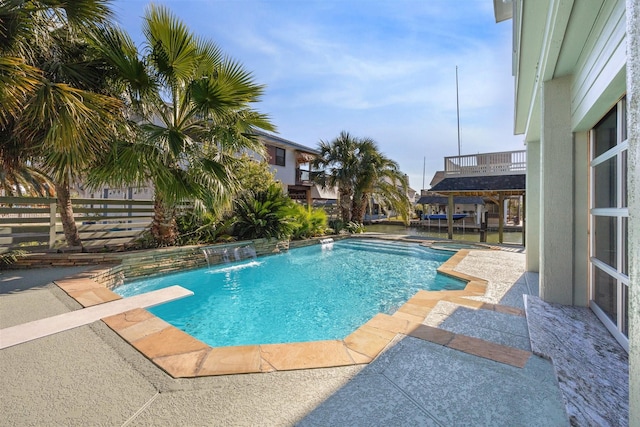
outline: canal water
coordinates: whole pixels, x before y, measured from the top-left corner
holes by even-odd
[[[431,229],[419,227],[408,227],[400,225],[395,225],[379,223],[365,226],[365,231],[370,232],[377,232],[393,234],[399,234],[414,235],[434,238],[439,239],[447,239],[448,237],[446,226],[439,229]],[[480,242],[480,233],[476,230],[454,230],[453,239],[463,241]],[[503,231],[503,243],[512,244],[522,244],[522,231]],[[498,231],[489,231],[487,234],[487,243],[499,243],[498,235]]]

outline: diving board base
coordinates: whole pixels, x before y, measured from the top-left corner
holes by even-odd
[[[0,330],[0,349],[2,349],[64,331],[89,324],[107,317],[138,308],[146,308],[193,295],[193,292],[180,286],[176,285],[158,290],[89,307],[66,313],[6,328]]]

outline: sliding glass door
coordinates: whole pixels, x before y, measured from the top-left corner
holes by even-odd
[[[629,284],[628,261],[628,232],[627,228],[629,215],[627,200],[627,158],[628,146],[626,126],[626,98],[624,98],[591,130],[591,201],[590,205],[591,233],[590,263],[591,297],[591,306],[593,310],[623,346],[628,349],[628,290]]]

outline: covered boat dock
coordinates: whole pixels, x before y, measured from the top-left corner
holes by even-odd
[[[498,205],[499,211],[498,231],[499,235],[499,242],[503,244],[504,222],[504,203],[505,197],[514,196],[522,196],[523,207],[525,203],[526,174],[522,173],[515,174],[459,176],[447,176],[442,180],[433,186],[430,191],[446,198],[448,203],[447,216],[447,220],[448,238],[452,240],[453,236],[454,207],[456,199],[460,197],[473,197],[488,198],[494,201]],[[523,246],[525,242],[525,218],[523,214]],[[419,204],[423,199],[421,198],[418,202]]]

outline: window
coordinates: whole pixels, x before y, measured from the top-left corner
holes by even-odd
[[[617,169],[617,159],[615,156],[593,167],[594,173],[594,207],[599,208],[606,208],[610,207],[615,208],[617,205],[616,177]]]
[[[285,157],[286,151],[285,149],[269,145],[266,145],[268,163],[273,165],[280,166],[285,166]]]
[[[275,165],[281,166],[285,166],[285,150],[281,148],[277,147],[275,147]]]
[[[627,160],[628,144],[626,132],[626,101],[624,97],[591,131],[591,196],[590,200],[591,236],[591,306],[593,310],[623,346],[628,349],[628,220],[629,214],[627,204]]]

